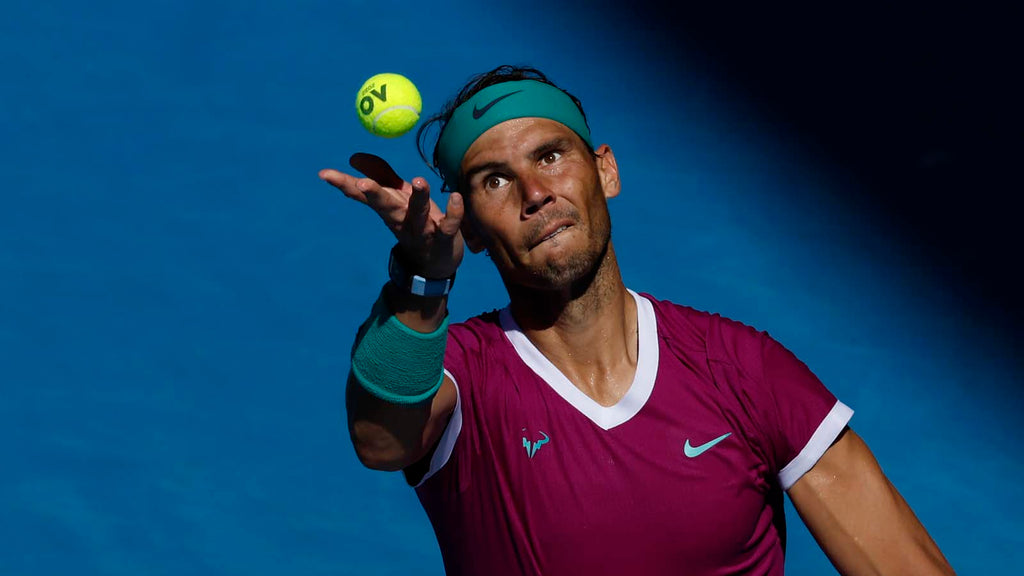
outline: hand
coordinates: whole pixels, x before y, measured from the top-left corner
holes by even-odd
[[[418,177],[409,182],[402,180],[382,158],[370,154],[356,153],[350,159],[350,165],[367,177],[360,178],[331,169],[321,170],[318,177],[339,189],[348,197],[367,205],[377,213],[396,237],[408,261],[414,264],[416,273],[428,278],[445,278],[453,275],[463,258],[464,244],[460,229],[464,211],[463,199],[457,191],[449,195],[446,212],[442,213],[438,205],[430,199],[429,185],[424,178]]]

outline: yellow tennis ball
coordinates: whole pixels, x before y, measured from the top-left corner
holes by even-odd
[[[422,106],[421,96],[415,85],[407,78],[401,75],[392,73],[381,73],[373,76],[366,81],[357,93],[356,106],[358,116],[365,129],[376,135],[389,138],[401,136],[413,128],[418,121]]]

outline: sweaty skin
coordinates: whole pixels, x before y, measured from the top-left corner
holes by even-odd
[[[635,303],[622,282],[610,235],[610,218],[606,199],[617,196],[620,190],[617,165],[611,148],[604,144],[592,154],[579,137],[564,125],[548,119],[524,118],[503,122],[484,133],[467,151],[462,166],[468,207],[462,232],[471,251],[487,250],[509,292],[511,312],[527,336],[581,391],[602,405],[614,405],[627,391],[636,367],[637,343]]]
[[[345,195],[372,208],[395,235],[419,274],[437,278],[452,274],[461,263],[464,246],[475,252],[487,251],[509,292],[511,313],[527,338],[582,392],[603,406],[613,406],[628,390],[638,364],[637,306],[623,285],[610,234],[607,200],[620,194],[619,172],[612,149],[603,144],[592,154],[574,132],[555,121],[525,117],[496,125],[475,141],[463,158],[464,191],[451,193],[445,213],[429,199],[429,187],[422,177],[405,183],[381,158],[357,154],[349,161],[366,179],[331,170],[321,171],[320,177],[340,189]],[[953,571],[916,517],[887,479],[861,439],[848,429],[789,490],[791,499],[813,535],[843,575],[894,574],[953,575]],[[456,390],[447,376],[433,401],[419,406],[394,406],[374,398],[350,381],[348,391],[349,426],[356,452],[367,467],[385,470],[407,469],[431,453],[456,405]],[[436,329],[446,313],[446,298],[417,298],[388,289],[387,301],[401,322],[424,333]]]

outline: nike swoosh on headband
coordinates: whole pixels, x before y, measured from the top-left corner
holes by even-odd
[[[479,120],[488,110],[498,102],[510,96],[522,91],[523,90],[518,90],[503,95],[496,98],[487,104],[482,108],[478,109],[475,104],[472,113],[473,120]]]

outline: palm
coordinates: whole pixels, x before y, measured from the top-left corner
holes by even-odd
[[[418,266],[417,272],[429,277],[441,278],[451,276],[461,262],[464,250],[464,243],[459,227],[463,213],[461,198],[456,192],[450,195],[446,213],[429,198],[429,186],[423,178],[415,178],[411,183],[400,178],[384,159],[370,154],[356,153],[350,159],[350,165],[367,177],[361,178],[333,170],[321,170],[320,177],[338,188],[347,196],[369,206],[379,215],[398,240],[407,257]]]

